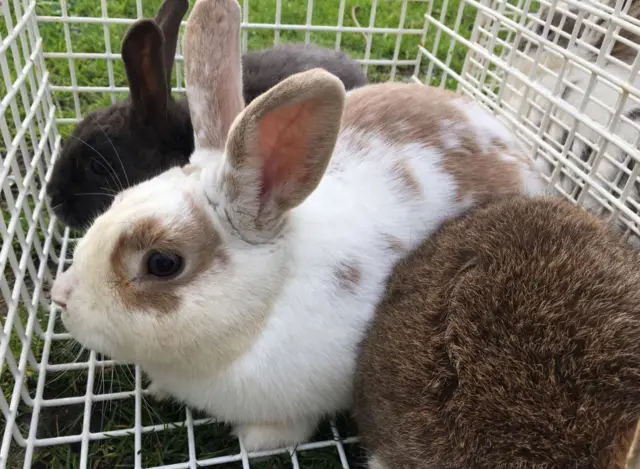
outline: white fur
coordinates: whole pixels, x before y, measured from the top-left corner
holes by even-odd
[[[369,460],[369,469],[388,469],[388,466],[385,465],[377,455],[373,455]]]
[[[483,152],[488,152],[492,139],[497,139],[505,143],[510,151],[516,152],[520,151],[520,146],[516,139],[498,119],[488,113],[486,110],[476,103],[461,99],[453,102],[456,107],[466,116],[480,148]]]
[[[119,360],[138,363],[153,380],[152,394],[162,397],[169,395],[231,423],[249,451],[302,442],[310,436],[321,417],[349,408],[357,351],[392,268],[402,255],[413,249],[445,221],[458,215],[475,201],[471,193],[459,201],[455,178],[443,170],[441,151],[416,143],[398,144],[370,131],[342,128],[324,178],[307,199],[289,213],[284,231],[268,243],[250,244],[236,234],[224,209],[231,204],[220,190],[219,180],[229,163],[214,150],[208,155],[201,149],[191,159],[204,169],[188,174],[178,167],[126,190],[103,215],[99,217],[76,247],[73,264],[58,283],[68,285],[64,277],[75,276],[77,283],[65,299],[67,307],[62,319],[69,331],[85,345]],[[127,310],[112,270],[110,257],[121,234],[149,215],[162,220],[168,231],[188,226],[192,215],[190,200],[202,207],[221,238],[228,262],[216,263],[178,290],[180,309],[169,313]],[[399,160],[410,168],[423,190],[421,197],[411,193],[405,181],[391,177]],[[336,273],[341,264],[355,266],[361,275],[353,291],[343,288]],[[465,125],[455,124],[463,132],[480,132],[473,104],[460,106],[472,119]],[[542,185],[533,172],[522,171],[529,194],[541,194]],[[501,127],[483,121],[486,131],[504,137]],[[404,253],[389,248],[389,236],[404,247]],[[139,264],[143,252],[127,261],[133,270]],[[468,154],[468,164],[487,155]],[[496,159],[506,166],[515,163]],[[374,106],[366,112],[378,113]]]

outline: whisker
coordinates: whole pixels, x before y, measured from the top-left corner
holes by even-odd
[[[123,170],[123,173],[127,182],[128,186],[130,186],[130,182],[129,182],[125,167],[124,166],[119,154],[117,150],[113,144],[111,140],[106,133],[95,117],[94,116],[94,121],[98,126],[105,136],[114,150],[116,154],[121,166]]]
[[[107,191],[111,194],[115,196],[116,194],[117,196],[117,192],[110,187],[106,188],[104,187],[100,187],[101,190]]]
[[[106,168],[108,172],[111,170],[110,175],[114,181],[118,185],[122,188],[122,184],[117,174],[109,164],[107,159],[94,147],[78,137],[73,136],[71,137],[75,139],[87,146],[95,152],[101,158],[107,166]]]
[[[112,198],[116,198],[114,194],[103,193],[99,192],[88,192],[86,193],[77,193],[73,195],[75,196],[79,196],[83,195],[87,196],[94,195],[103,196],[107,196]]]
[[[115,171],[110,166],[108,163],[106,164],[98,160],[96,160],[107,172],[112,178],[113,180],[113,175],[115,175]],[[112,172],[114,174],[111,174]],[[111,170],[111,173],[110,172]]]

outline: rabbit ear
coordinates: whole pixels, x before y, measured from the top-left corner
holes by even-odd
[[[165,0],[162,4],[156,16],[156,22],[164,36],[165,40],[164,47],[164,52],[166,72],[166,77],[169,95],[171,91],[171,77],[174,63],[178,40],[180,25],[189,7],[189,0]]]
[[[246,240],[259,242],[270,239],[277,233],[287,211],[302,203],[315,189],[323,176],[334,149],[341,125],[345,96],[344,85],[337,77],[321,69],[312,70],[291,76],[252,102],[235,122],[229,134],[226,149],[226,159],[218,182],[229,219],[235,228]]]
[[[242,88],[242,73],[239,36],[241,20],[240,7],[236,0],[202,0],[196,3],[188,20],[184,36],[185,69],[188,99],[194,131],[196,149],[200,148],[222,150],[231,124],[244,107]]]
[[[139,20],[128,30],[123,40],[121,51],[129,84],[131,98],[135,109],[146,121],[166,117],[168,97],[165,63],[163,51],[164,39],[162,33],[155,22],[151,20]]]

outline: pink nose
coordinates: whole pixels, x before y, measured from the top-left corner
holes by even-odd
[[[66,309],[68,301],[77,283],[77,277],[76,277],[72,266],[55,279],[51,293],[51,299],[63,309]]]

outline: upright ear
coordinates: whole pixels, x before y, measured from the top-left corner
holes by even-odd
[[[157,24],[151,20],[139,20],[128,30],[123,40],[121,51],[129,84],[130,93],[134,108],[138,114],[148,121],[162,119],[166,116],[168,99],[165,60],[163,52],[164,38]]]
[[[184,36],[185,69],[188,99],[194,131],[196,148],[223,150],[231,123],[244,107],[242,88],[242,71],[240,51],[240,40],[241,10],[236,0],[201,0],[196,3],[188,20]]]
[[[189,8],[189,4],[188,0],[165,0],[160,7],[156,16],[156,22],[165,38],[164,49],[164,56],[166,71],[166,78],[169,96],[171,91],[171,76],[177,47],[180,24]]]
[[[251,242],[260,242],[270,239],[277,234],[286,212],[302,203],[315,189],[323,176],[334,149],[340,130],[345,98],[344,84],[336,77],[323,69],[314,69],[293,75],[253,101],[233,124],[226,146],[226,160],[219,177],[219,186],[222,192],[222,203],[232,224],[244,239]]]

